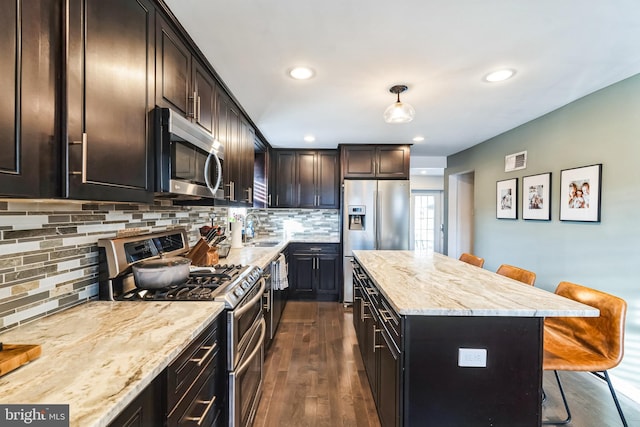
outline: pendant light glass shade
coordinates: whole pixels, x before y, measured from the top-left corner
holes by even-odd
[[[390,92],[397,94],[397,101],[386,109],[383,116],[386,123],[407,123],[413,120],[415,113],[414,108],[409,104],[401,102],[400,99],[399,94],[407,90],[407,86],[401,85],[397,85],[390,88]]]

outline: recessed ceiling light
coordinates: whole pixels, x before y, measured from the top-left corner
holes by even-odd
[[[314,70],[308,67],[295,67],[290,69],[288,73],[291,78],[298,80],[304,80],[312,78],[315,74]]]
[[[516,71],[512,69],[501,69],[492,72],[488,74],[483,79],[488,82],[498,82],[506,80],[510,78],[515,75]]]
[[[304,136],[304,141],[309,142],[313,142],[315,141],[315,137],[312,135],[308,135]]]
[[[425,138],[422,136],[417,136],[413,138],[414,143],[415,142],[419,142],[424,141]]]

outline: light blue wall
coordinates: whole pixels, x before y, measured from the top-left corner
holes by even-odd
[[[451,175],[471,170],[475,173],[474,196],[475,214],[473,251],[486,259],[485,268],[494,271],[502,263],[517,265],[537,273],[536,286],[553,291],[559,282],[565,280],[602,290],[624,298],[629,306],[627,321],[624,359],[621,365],[612,371],[612,377],[629,396],[640,402],[640,266],[640,85],[640,74],[567,105],[557,110],[469,149],[449,157],[445,177],[445,188]],[[560,170],[596,164],[603,164],[601,211],[601,223],[559,222]],[[496,181],[518,177],[518,217],[521,218],[522,176],[552,172],[551,221],[496,220]],[[528,152],[527,169],[504,173],[504,156],[524,150]]]

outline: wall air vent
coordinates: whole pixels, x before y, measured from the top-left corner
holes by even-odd
[[[508,172],[527,168],[526,167],[527,151],[523,151],[521,152],[512,154],[505,156],[505,172]]]

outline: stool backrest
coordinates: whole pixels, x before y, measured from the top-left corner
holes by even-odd
[[[462,253],[459,258],[459,260],[478,267],[482,268],[484,264],[484,259],[482,258],[469,253]]]
[[[611,369],[619,364],[623,357],[624,349],[624,332],[627,304],[625,300],[607,293],[583,286],[568,282],[561,282],[554,293],[600,310],[600,317],[571,317],[557,318],[549,317],[545,319],[545,324],[549,323],[555,329],[561,328],[570,336],[579,336],[590,348],[610,361],[611,365],[602,367],[601,370]]]
[[[502,264],[498,269],[496,273],[513,279],[529,285],[534,285],[536,277],[535,273],[528,270],[506,264]]]

